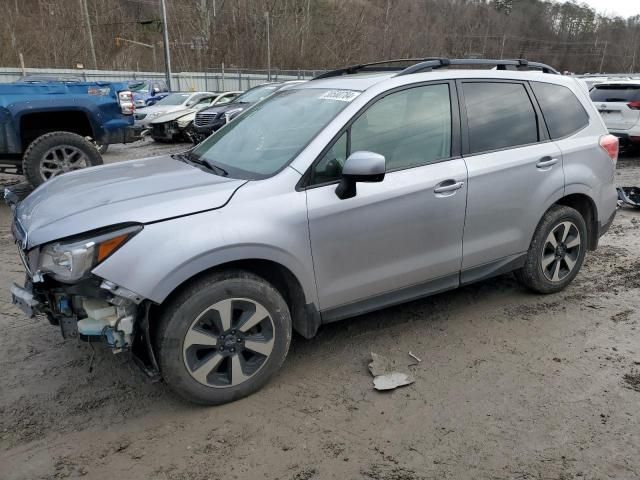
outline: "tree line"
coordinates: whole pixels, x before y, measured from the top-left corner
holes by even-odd
[[[199,71],[224,65],[228,68],[267,68],[267,41],[272,66],[287,69],[322,69],[382,59],[433,56],[456,58],[526,58],[547,63],[561,70],[576,72],[640,72],[640,15],[628,18],[603,16],[583,3],[536,0],[167,0],[168,30],[174,71]],[[75,68],[78,63],[93,69],[89,37],[91,31],[98,69],[147,71],[163,69],[162,28],[159,0],[2,0],[4,14],[0,19],[0,66],[19,66],[21,53],[26,67]]]

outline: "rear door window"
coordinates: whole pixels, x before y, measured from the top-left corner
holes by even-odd
[[[467,114],[469,150],[471,154],[496,150],[535,143],[539,140],[537,115],[524,85],[517,83],[491,82],[463,82],[464,101]]]
[[[546,122],[551,138],[555,139],[564,137],[584,128],[589,122],[589,118],[583,106],[570,89],[560,85],[538,82],[531,82],[531,86],[538,101]]]
[[[595,85],[590,94],[592,102],[626,102],[624,103],[640,101],[640,85],[608,84],[610,85]]]
[[[524,85],[520,83],[488,82],[463,82],[464,101],[467,113],[467,120],[469,139],[469,153],[478,153],[530,144],[538,141],[538,121],[535,110]]]

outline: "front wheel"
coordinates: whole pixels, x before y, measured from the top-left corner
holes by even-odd
[[[103,160],[95,145],[84,137],[74,133],[62,131],[47,133],[35,139],[26,150],[23,157],[23,171],[28,181],[35,187],[54,177],[64,173],[88,167],[102,164]]]
[[[528,252],[525,264],[521,269],[515,272],[518,279],[527,287],[539,293],[553,293],[564,289],[575,277],[583,264],[587,246],[587,230],[585,220],[577,210],[567,206],[555,205],[548,210],[540,222],[536,230]]]
[[[245,271],[236,270],[209,275],[191,284],[172,300],[161,317],[156,339],[161,374],[168,385],[180,396],[196,403],[212,405],[226,403],[246,396],[260,389],[281,366],[287,354],[291,338],[291,319],[288,307],[281,295],[275,288],[263,279]]]

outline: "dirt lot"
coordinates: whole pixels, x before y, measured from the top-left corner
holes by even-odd
[[[580,480],[640,478],[640,211],[622,209],[598,251],[590,254],[580,275],[565,292],[547,296],[532,295],[519,286],[510,275],[322,328],[318,336],[309,341],[296,337],[282,372],[261,392],[233,404],[215,408],[194,407],[175,398],[164,385],[147,381],[128,358],[72,341],[63,341],[57,329],[40,320],[26,320],[9,302],[9,283],[21,280],[24,274],[10,236],[8,208],[0,207],[0,327],[0,479],[101,478],[184,480],[260,478],[302,480],[337,478],[385,480],[445,479]],[[371,350],[408,364],[410,350],[423,360],[410,368],[417,380],[413,385],[385,394],[374,391],[367,367]],[[640,158],[625,157],[619,163],[619,183],[640,185]],[[176,147],[111,148],[108,161]]]

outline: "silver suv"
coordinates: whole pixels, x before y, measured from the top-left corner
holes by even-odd
[[[309,339],[324,324],[513,271],[526,286],[540,293],[558,292],[574,279],[586,256],[613,221],[617,197],[613,181],[619,140],[609,135],[583,84],[541,64],[513,61],[426,59],[408,67],[371,64],[336,70],[267,98],[190,151],[178,155],[130,161],[65,174],[41,186],[15,208],[13,230],[28,275],[25,287],[13,286],[13,300],[29,315],[42,313],[68,337],[105,341],[114,351],[131,349],[151,375],[159,375],[180,395],[195,402],[219,405],[257,391],[283,364],[294,331]],[[468,63],[498,68],[447,68]]]

